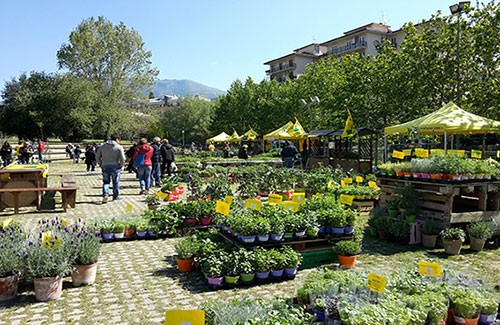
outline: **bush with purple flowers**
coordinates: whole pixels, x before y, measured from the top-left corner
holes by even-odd
[[[25,250],[26,240],[26,235],[21,227],[15,224],[4,227],[0,226],[0,278],[18,274],[22,271],[22,256]]]

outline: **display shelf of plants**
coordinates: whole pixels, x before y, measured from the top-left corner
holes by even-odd
[[[490,159],[487,160],[464,158],[452,154],[445,156],[434,156],[430,158],[418,159],[413,159],[409,162],[391,163],[385,163],[378,166],[378,176],[385,177],[395,177],[405,179],[414,179],[426,181],[445,183],[454,182],[478,182],[494,180],[500,180],[500,163]]]
[[[73,286],[89,285],[94,283],[101,246],[97,230],[86,225],[80,220],[70,224],[59,218],[53,219],[41,219],[34,230],[28,233],[22,228],[21,224],[10,220],[4,221],[0,228],[0,302],[9,301],[16,298],[20,281],[32,280],[35,296],[38,301],[54,300],[61,297],[64,277],[71,275]]]
[[[175,246],[177,265],[180,272],[190,272],[194,270],[201,272],[206,280],[207,285],[213,289],[230,288],[238,286],[248,286],[294,279],[301,261],[301,254],[287,246],[275,249],[257,248],[253,251],[235,247],[222,242],[217,229],[213,229],[208,232],[197,232],[189,237],[182,238]]]
[[[354,271],[322,270],[309,274],[306,278],[303,286],[297,290],[297,300],[310,312],[316,314],[316,320],[330,324],[336,320],[348,325],[385,324],[419,324],[442,325],[448,318],[449,324],[472,324],[465,321],[475,320],[475,325],[479,320],[481,324],[494,324],[499,304],[493,293],[493,287],[486,286],[483,282],[460,275],[456,275],[444,269],[443,276],[433,277],[420,274],[416,264],[414,270],[402,270],[388,274],[383,274],[387,281],[383,293],[374,292],[368,288],[368,271]]]
[[[338,203],[335,196],[318,196],[307,200],[305,204],[301,205],[297,212],[292,212],[284,209],[282,205],[263,204],[259,211],[236,206],[231,208],[231,213],[227,216],[217,214],[214,221],[221,230],[224,237],[237,246],[250,248],[258,246],[269,247],[285,244],[292,245],[302,251],[308,250],[309,245],[317,250],[318,245],[330,245],[329,241],[333,241],[351,239],[358,214],[354,211]]]

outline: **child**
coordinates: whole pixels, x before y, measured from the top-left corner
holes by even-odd
[[[91,171],[95,171],[96,161],[96,154],[92,145],[88,145],[86,146],[85,157],[85,162],[87,166],[87,172]]]
[[[74,163],[79,163],[80,158],[81,154],[81,150],[80,145],[76,145],[76,146],[73,152],[74,156]]]

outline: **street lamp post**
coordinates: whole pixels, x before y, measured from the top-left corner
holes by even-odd
[[[185,131],[183,129],[182,132],[182,147],[184,148],[185,145],[184,136]]]
[[[462,1],[458,3],[451,5],[449,8],[452,15],[457,14],[458,14],[457,19],[457,83],[456,90],[457,102],[460,106],[460,97],[461,99],[460,88],[461,79],[460,76],[460,17],[462,12],[464,12],[465,8],[469,6],[470,5],[470,1]]]

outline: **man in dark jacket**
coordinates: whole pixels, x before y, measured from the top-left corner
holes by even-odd
[[[167,169],[167,173],[170,177],[172,173],[172,164],[175,160],[175,148],[169,143],[168,139],[163,139],[162,144],[160,148],[161,157],[162,161],[161,166],[161,170],[162,176],[165,172],[165,168]]]
[[[161,139],[158,137],[154,137],[153,140],[152,146],[154,150],[152,158],[152,163],[151,184],[155,183],[156,188],[161,186],[161,159],[160,148],[161,142],[160,144]]]
[[[285,148],[284,146],[281,152],[281,156],[284,163],[284,167],[289,168],[293,168],[296,155],[299,153],[296,147],[288,141],[285,141]]]
[[[99,148],[96,153],[96,158],[98,165],[102,168],[103,184],[103,199],[102,203],[104,204],[108,202],[109,191],[111,180],[113,185],[113,200],[121,200],[119,193],[121,170],[125,162],[125,156],[123,147],[119,143],[120,137],[114,133],[109,140],[101,146]]]

